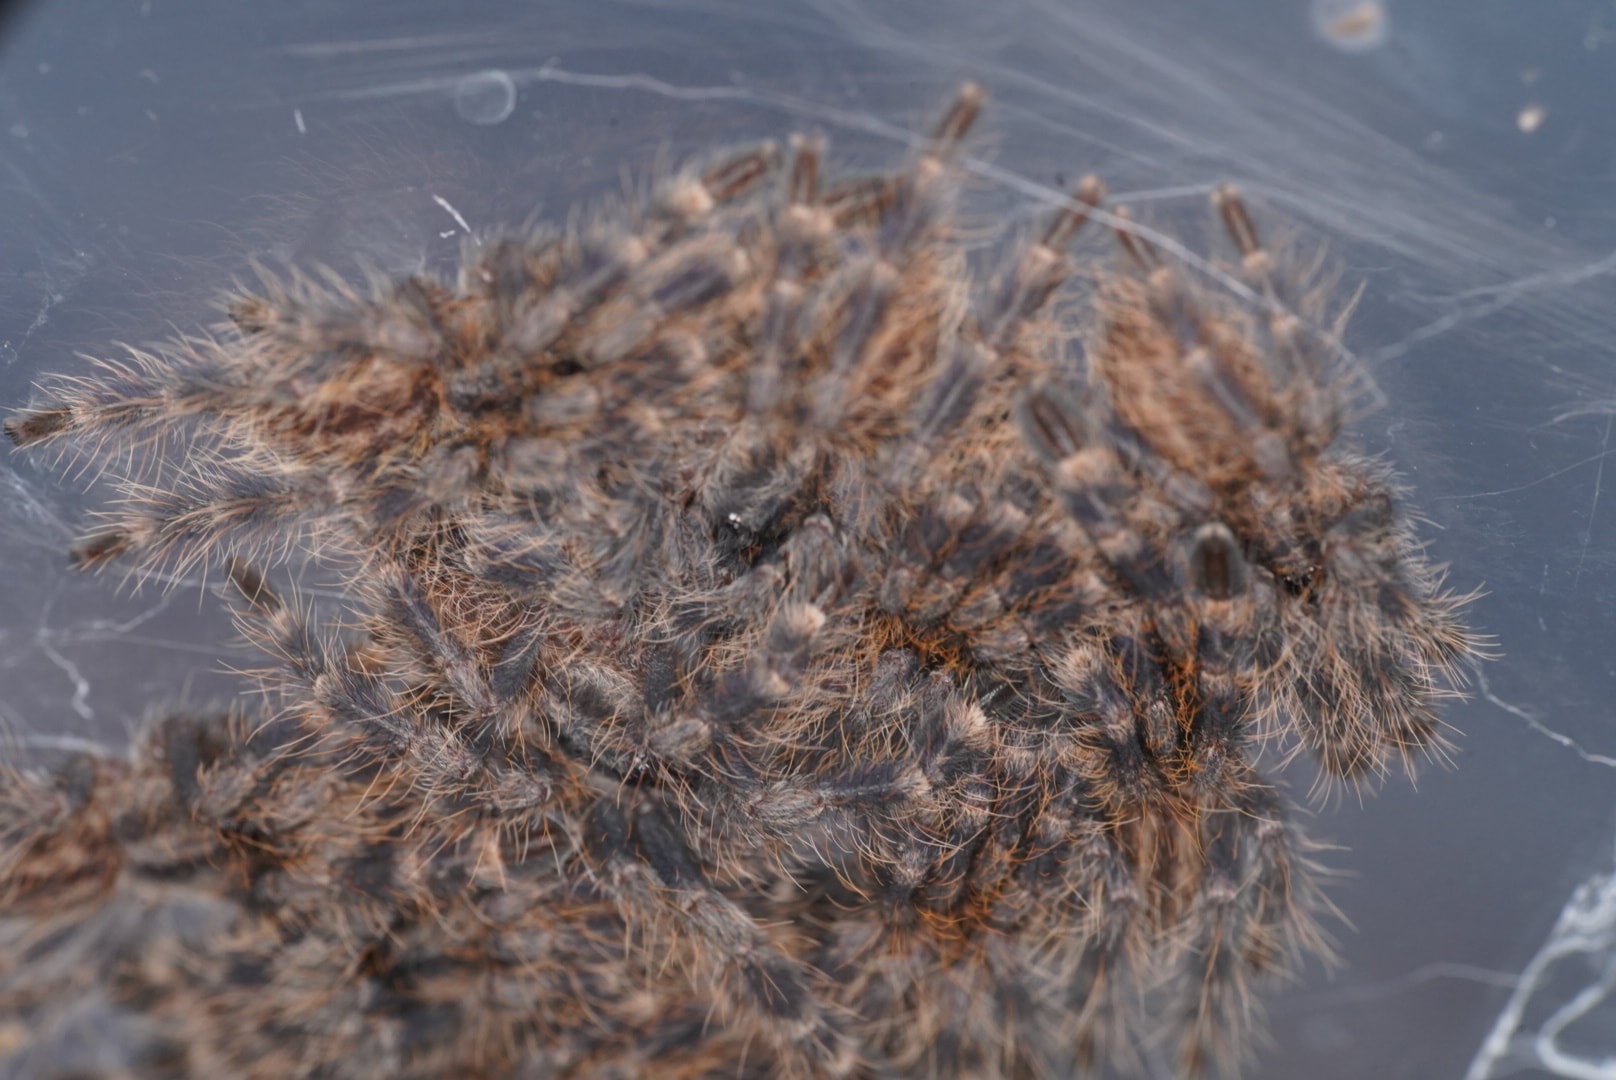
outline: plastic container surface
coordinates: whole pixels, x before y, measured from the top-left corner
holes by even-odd
[[[22,405],[39,377],[213,321],[217,294],[258,263],[392,272],[451,266],[468,234],[550,215],[712,146],[823,129],[837,163],[890,162],[963,79],[989,90],[965,205],[985,244],[1036,217],[1082,173],[1102,174],[1118,202],[1203,252],[1215,239],[1204,197],[1220,182],[1241,184],[1265,223],[1325,249],[1364,293],[1345,340],[1373,372],[1386,405],[1359,425],[1361,441],[1395,461],[1458,588],[1485,587],[1472,618],[1503,652],[1447,717],[1460,734],[1453,764],[1316,811],[1307,829],[1331,843],[1343,967],[1267,997],[1274,1041],[1252,1077],[1616,1077],[1616,765],[1615,496],[1605,490],[1616,417],[1616,8],[1592,1],[1523,6],[1488,0],[1385,3],[1075,0],[822,0],[798,4],[708,2],[189,5],[41,3],[10,14],[0,48],[0,403]],[[119,745],[144,714],[169,702],[222,700],[239,687],[227,613],[198,580],[134,591],[69,570],[63,553],[91,503],[40,461],[14,454],[0,464],[0,723],[19,745]],[[1297,766],[1287,784],[1303,796],[1312,777]]]

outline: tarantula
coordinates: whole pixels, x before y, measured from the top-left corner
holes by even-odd
[[[56,444],[114,474],[123,497],[73,554],[84,566],[227,567],[245,632],[270,659],[271,705],[156,721],[126,762],[79,756],[52,770],[14,768],[0,787],[0,1060],[25,1075],[1044,1076],[1135,1062],[1159,1038],[1174,1042],[1186,1072],[1238,1068],[1257,1019],[1253,982],[1327,950],[1312,850],[1255,760],[1266,742],[1311,752],[1330,778],[1369,779],[1444,745],[1436,709],[1480,645],[1418,543],[1388,469],[1342,445],[1366,380],[1335,342],[1330,289],[1280,266],[1232,188],[1214,195],[1247,296],[1205,286],[1117,213],[1092,177],[986,281],[966,261],[953,224],[961,148],[983,96],[967,85],[925,144],[889,175],[826,181],[819,138],[799,136],[690,168],[575,228],[488,238],[468,246],[459,277],[351,286],[297,276],[232,300],[228,327],[57,382],[5,427],[18,446]],[[295,556],[342,567],[345,603],[333,627],[269,584],[263,570]],[[1080,270],[1068,242],[1095,217],[1113,223],[1118,257]]]

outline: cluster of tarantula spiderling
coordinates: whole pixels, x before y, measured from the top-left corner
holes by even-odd
[[[246,632],[272,661],[268,707],[155,722],[127,761],[88,757],[0,779],[0,1063],[24,1075],[1059,1077],[1101,1062],[1126,1066],[1166,1038],[1189,1071],[1237,1067],[1257,1021],[1252,982],[1324,951],[1311,850],[1253,759],[1267,740],[1309,750],[1331,777],[1370,777],[1442,744],[1435,708],[1479,646],[1416,540],[1387,469],[1338,445],[1364,381],[1326,334],[1328,294],[1275,268],[1235,192],[1215,197],[1253,304],[1202,287],[1125,223],[1116,264],[1093,269],[1079,322],[1056,306],[1076,268],[1066,246],[1102,200],[1093,179],[985,285],[966,264],[952,221],[961,143],[982,98],[967,86],[926,145],[890,175],[827,183],[818,139],[798,137],[671,176],[642,203],[574,228],[473,244],[454,283],[418,276],[364,293],[298,278],[232,304],[232,327],[59,382],[5,427],[15,442],[89,454],[121,482],[122,500],[75,553],[84,565],[228,566]],[[258,569],[301,551],[345,569],[345,616],[328,628],[271,588]]]

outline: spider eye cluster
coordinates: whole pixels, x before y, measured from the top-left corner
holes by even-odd
[[[1314,587],[1323,572],[1323,568],[1315,561],[1297,569],[1282,573],[1278,579],[1282,586],[1290,596],[1304,599],[1314,595]]]
[[[14,443],[79,455],[118,490],[75,558],[149,575],[214,565],[231,581],[242,631],[263,656],[263,704],[156,720],[129,757],[0,776],[0,1013],[27,1019],[17,1044],[0,1038],[0,1070],[66,1057],[84,986],[110,1022],[97,1052],[127,1071],[260,1075],[1056,1076],[1139,1064],[1165,1037],[1186,1075],[1241,1068],[1265,981],[1327,951],[1314,856],[1262,751],[1310,752],[1333,782],[1369,782],[1444,745],[1437,708],[1479,646],[1395,500],[1387,471],[1337,438],[1361,377],[1328,332],[1332,295],[1268,250],[1237,191],[1214,194],[1242,287],[1224,291],[1168,256],[1087,178],[988,274],[972,263],[954,217],[964,143],[984,95],[966,86],[924,142],[886,173],[838,178],[817,135],[721,156],[664,178],[640,204],[576,216],[570,228],[484,238],[452,282],[422,276],[361,289],[294,275],[233,302],[230,327],[58,381],[5,425]],[[276,586],[282,564],[311,561],[340,570],[341,588],[322,618]]]

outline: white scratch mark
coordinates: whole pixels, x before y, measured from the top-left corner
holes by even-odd
[[[1601,462],[1612,452],[1608,449],[1598,454],[1594,454],[1552,471],[1536,479],[1511,487],[1454,495],[1446,495],[1434,496],[1432,501],[1460,501],[1515,493],[1529,489],[1576,470],[1591,463]]]
[[[1616,272],[1616,251],[1591,262],[1577,267],[1548,270],[1499,285],[1482,287],[1454,295],[1450,299],[1461,304],[1455,310],[1417,329],[1402,339],[1366,355],[1365,361],[1373,367],[1399,358],[1424,341],[1441,335],[1461,324],[1481,319],[1513,306],[1519,299],[1540,291],[1573,287],[1588,280]]]
[[[1603,470],[1612,432],[1612,424],[1616,417],[1607,416],[1603,435],[1587,522],[1583,534],[1581,547],[1573,578],[1573,585],[1579,580],[1592,538],[1595,526],[1596,514],[1601,492]]]
[[[1573,1080],[1616,1080],[1616,1053],[1597,1058],[1563,1048],[1559,1038],[1571,1024],[1589,1014],[1616,992],[1616,873],[1595,873],[1577,886],[1562,909],[1546,941],[1522,971],[1519,982],[1469,1066],[1465,1080],[1490,1080],[1530,1069]],[[1524,1030],[1527,1007],[1550,985],[1556,963],[1567,958],[1578,976],[1593,978],[1539,1023],[1537,1031]]]
[[[1491,690],[1485,675],[1479,666],[1474,666],[1472,671],[1483,699],[1524,722],[1533,730],[1575,753],[1585,761],[1608,767],[1616,767],[1616,757],[1587,750],[1573,738],[1550,728],[1528,712],[1497,697]]]
[[[94,720],[94,711],[88,702],[90,687],[77,665],[62,654],[42,635],[38,640],[39,647],[51,661],[67,674],[75,688],[70,703],[71,708],[84,720]]]
[[[110,748],[101,743],[78,736],[68,735],[34,734],[26,734],[5,740],[22,748],[52,750],[86,754],[103,758],[110,758],[114,756]]]
[[[1433,961],[1389,979],[1376,983],[1299,996],[1287,1002],[1279,1002],[1271,1011],[1275,1016],[1293,1015],[1334,1005],[1374,1001],[1439,981],[1452,980],[1512,990],[1520,985],[1521,977],[1515,973],[1499,971],[1470,964],[1448,961]]]
[[[466,220],[454,206],[446,199],[440,195],[434,194],[431,198],[452,217],[462,230],[469,234],[472,230]],[[445,233],[440,235],[452,235],[452,233]]]
[[[294,108],[292,111],[294,122],[297,130],[300,135],[305,135],[308,131],[300,108]]]

